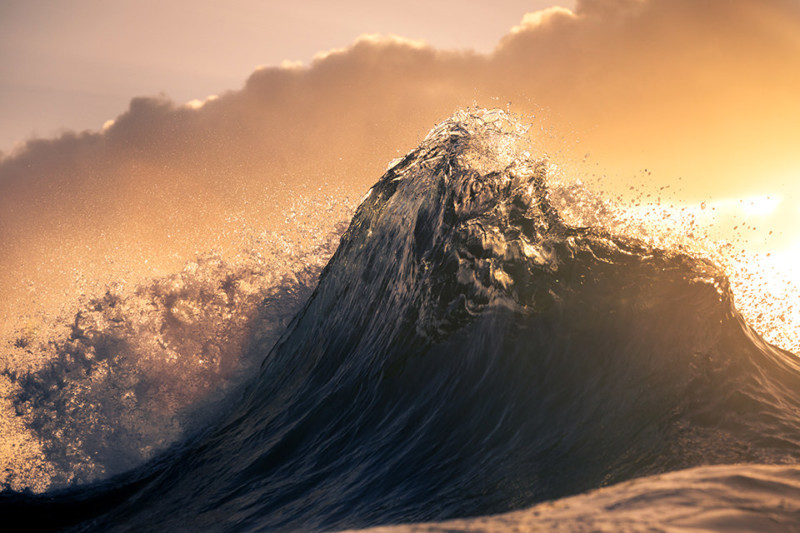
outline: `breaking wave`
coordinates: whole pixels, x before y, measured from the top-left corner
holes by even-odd
[[[24,374],[4,373],[16,388],[14,407],[38,437],[52,473],[53,487],[42,495],[20,492],[12,483],[0,496],[2,514],[36,529],[114,530],[326,530],[493,515],[642,477],[699,466],[733,463],[795,464],[800,456],[800,369],[793,355],[763,341],[736,310],[727,277],[714,262],[680,249],[617,234],[599,219],[583,225],[569,214],[571,193],[548,179],[548,163],[524,151],[524,129],[505,112],[464,110],[435,128],[416,150],[394,162],[357,209],[332,258],[322,270],[307,269],[299,281],[269,281],[269,260],[261,270],[241,270],[213,257],[128,295],[109,294],[89,301],[59,337],[45,336],[49,363]],[[768,475],[747,466],[720,481],[733,494],[742,478]],[[684,486],[705,486],[709,470],[687,471]],[[765,500],[796,484],[792,467],[782,467],[784,479]],[[637,494],[663,489],[661,481],[638,479]],[[16,350],[29,350],[32,342],[21,335]],[[580,514],[560,518],[579,529]],[[787,506],[796,510],[799,498],[788,495]],[[186,382],[177,394],[167,383]],[[631,487],[622,484],[608,501]],[[288,317],[295,316],[275,343]]]

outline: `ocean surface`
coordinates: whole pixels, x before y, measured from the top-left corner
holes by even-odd
[[[467,110],[436,126],[416,149],[394,162],[361,202],[348,225],[319,232],[308,252],[292,255],[277,234],[254,243],[250,258],[235,264],[214,256],[202,257],[179,273],[124,292],[111,290],[92,297],[62,321],[23,328],[7,348],[0,378],[6,469],[0,500],[0,518],[20,531],[327,531],[368,528],[429,531],[559,530],[564,531],[721,530],[800,531],[800,364],[793,354],[763,340],[737,310],[727,273],[706,255],[621,232],[600,221],[579,221],[574,215],[580,195],[550,179],[548,162],[525,152],[525,128],[503,111]]]

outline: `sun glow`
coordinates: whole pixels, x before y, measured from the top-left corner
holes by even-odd
[[[800,258],[800,240],[790,247],[781,251],[752,254],[740,253],[735,255],[727,266],[736,299],[736,305],[751,326],[767,341],[796,354],[800,352],[800,307],[796,306],[797,296],[800,291],[800,273],[796,267]]]
[[[685,249],[694,255],[706,256],[723,267],[730,280],[737,308],[747,322],[767,341],[794,353],[800,353],[800,306],[795,305],[796,295],[800,293],[800,270],[796,267],[800,262],[800,237],[788,242],[776,228],[782,228],[791,236],[795,229],[788,227],[784,198],[778,195],[759,195],[740,198],[729,198],[690,204],[640,204],[625,208],[616,213],[618,227],[623,233],[631,235],[645,235],[656,245],[670,249]]]

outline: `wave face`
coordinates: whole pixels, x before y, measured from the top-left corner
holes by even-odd
[[[550,198],[546,163],[522,151],[523,129],[500,111],[462,111],[433,130],[419,147],[391,166],[362,202],[310,298],[273,349],[247,342],[248,356],[264,360],[255,378],[221,421],[140,467],[105,481],[37,496],[6,491],[0,497],[2,514],[25,521],[34,529],[70,526],[78,530],[327,530],[485,515],[504,512],[639,477],[701,465],[729,463],[796,463],[800,456],[800,370],[793,355],[764,343],[736,312],[726,278],[712,263],[680,252],[652,248],[635,239],[615,236],[602,228],[575,227],[564,220]]]

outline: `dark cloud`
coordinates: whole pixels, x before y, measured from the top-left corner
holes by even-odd
[[[241,88],[199,105],[181,106],[161,97],[132,99],[130,108],[100,133],[67,133],[56,139],[35,140],[0,161],[0,297],[9,302],[26,298],[25,283],[65,285],[85,271],[121,268],[170,268],[199,250],[230,243],[241,221],[278,228],[289,200],[301,194],[360,194],[377,179],[388,161],[413,147],[433,125],[464,105],[503,106],[512,101],[512,111],[536,114],[545,129],[535,145],[565,160],[589,153],[609,177],[608,188],[626,189],[626,180],[641,168],[659,169],[664,180],[682,176],[686,198],[781,191],[787,194],[786,173],[800,171],[797,153],[800,118],[800,12],[795,2],[776,0],[582,0],[572,13],[561,8],[529,15],[487,57],[468,52],[445,52],[398,38],[365,37],[346,49],[321,55],[308,66],[260,69]]]

